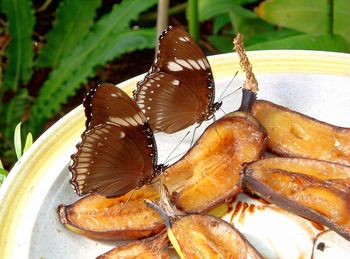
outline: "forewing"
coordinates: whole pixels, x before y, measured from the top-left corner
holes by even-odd
[[[95,88],[90,90],[90,91],[86,96],[83,103],[85,110],[86,119],[86,127],[98,125],[103,123],[110,122],[122,126],[126,126],[135,127],[139,125],[143,125],[147,123],[147,121],[144,115],[137,105],[135,105],[131,98],[123,91],[114,85],[108,83],[104,83]]]
[[[184,82],[195,91],[201,101],[202,106],[206,108],[214,102],[214,81],[212,71],[209,62],[201,49],[192,37],[187,32],[176,27],[169,27],[169,29],[165,30],[160,37],[159,44],[159,53],[153,69],[169,73],[177,77]]]
[[[135,97],[135,101],[141,109],[147,118],[151,126],[154,131],[162,131],[168,133],[173,133],[189,126],[196,122],[199,105],[198,99],[192,89],[184,82],[172,75],[162,72],[156,72],[158,73],[149,74],[145,79],[140,87],[139,87],[137,95]]]

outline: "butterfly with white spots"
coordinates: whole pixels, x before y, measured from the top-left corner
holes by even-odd
[[[122,195],[134,189],[151,183],[153,179],[165,169],[165,166],[157,164],[157,150],[155,140],[151,129],[145,116],[141,110],[131,98],[119,88],[112,84],[105,83],[98,86],[97,88],[90,90],[83,102],[86,118],[86,128],[82,136],[82,140],[77,146],[77,152],[72,155],[72,164],[69,168],[72,174],[71,183],[78,195],[84,195],[90,193],[96,192],[107,197],[114,197]]]
[[[137,84],[137,88],[134,92],[134,99],[146,116],[153,130],[169,133],[173,133],[188,127],[196,123],[200,123],[211,118],[215,111],[219,109],[222,103],[214,103],[215,97],[215,86],[212,71],[209,63],[206,57],[198,45],[186,31],[176,27],[170,27],[163,32],[159,39],[159,53],[155,62],[143,80]]]

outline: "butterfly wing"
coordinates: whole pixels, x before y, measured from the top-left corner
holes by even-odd
[[[149,75],[144,81],[144,87],[145,91],[140,92],[137,97],[137,104],[146,115],[151,126],[154,131],[162,131],[168,133],[176,132],[195,123],[197,118],[197,114],[199,109],[199,102],[195,94],[192,89],[188,87],[185,83],[179,80],[173,75],[162,72],[158,72]]]
[[[137,104],[141,105],[142,109],[146,116],[150,118],[150,122],[152,129],[169,133],[177,131],[191,125],[196,122],[200,122],[206,119],[211,115],[214,98],[214,82],[211,69],[208,60],[200,48],[187,32],[175,27],[170,27],[160,36],[159,45],[159,52],[157,60],[143,81],[139,82],[136,90],[134,94],[134,98]],[[143,107],[152,107],[155,105],[166,107],[178,107],[175,109],[165,108],[167,113],[167,118],[158,118],[158,114]],[[169,75],[173,81],[167,83],[163,79],[160,85],[160,81],[152,80],[160,75]],[[191,118],[188,116],[183,117],[183,110],[179,108],[179,103],[184,104],[187,110],[192,110]],[[182,94],[176,94],[175,87],[171,84],[174,80],[178,81],[180,87],[177,88]],[[168,125],[178,123],[177,128],[169,127]],[[154,91],[154,97],[144,98],[146,96],[151,96],[150,91]],[[176,131],[169,131],[170,128]],[[169,95],[166,99],[163,97]]]
[[[87,117],[87,127],[82,136],[82,140],[77,146],[78,151],[72,157],[73,164],[69,167],[72,175],[71,183],[79,195],[96,192],[108,197],[112,197],[121,195],[133,189],[141,186],[152,179],[156,173],[155,171],[157,160],[156,147],[153,134],[145,117],[139,107],[135,104],[131,98],[120,89],[111,84],[103,84],[90,92],[84,102],[85,110]]]

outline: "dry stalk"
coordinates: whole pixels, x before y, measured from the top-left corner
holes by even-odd
[[[256,94],[258,90],[258,83],[252,70],[252,66],[250,63],[245,51],[243,40],[244,36],[239,33],[238,33],[233,42],[234,44],[234,48],[238,54],[240,59],[240,64],[242,69],[246,74],[246,80],[244,83],[243,88],[247,90],[251,91]]]

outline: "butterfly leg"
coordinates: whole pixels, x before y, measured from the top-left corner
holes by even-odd
[[[170,157],[180,145],[188,135],[190,132],[189,130],[184,137],[182,139],[170,153],[165,160],[164,165],[166,165],[169,161],[173,159],[174,158],[169,159]]]
[[[195,135],[197,128],[199,128],[201,126],[202,122],[196,126],[193,133],[190,146],[190,150],[192,148],[194,141]]]
[[[129,202],[134,193],[135,193],[136,189],[133,189],[133,190],[129,196],[127,200],[120,210],[119,210],[118,214],[120,214],[122,212]]]

